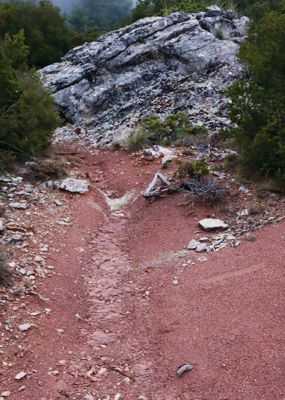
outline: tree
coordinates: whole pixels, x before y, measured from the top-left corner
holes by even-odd
[[[12,36],[6,35],[5,39],[0,42],[0,88],[1,92],[0,103],[0,165],[12,155],[18,158],[25,158],[35,155],[49,145],[52,131],[59,124],[59,118],[54,108],[51,96],[42,86],[38,76],[33,71],[29,70],[26,61],[28,54],[27,46],[25,44],[23,30],[17,34]]]
[[[132,0],[120,0],[122,1],[114,0],[81,0],[81,4],[83,8],[93,24],[94,25],[102,30],[107,31],[114,28],[118,24],[119,24],[126,15],[130,13],[132,6]]]
[[[250,31],[248,39],[240,49],[240,58],[247,66],[250,78],[249,82],[236,82],[229,91],[232,102],[229,113],[236,126],[231,133],[235,138],[239,146],[243,164],[253,170],[268,176],[285,178],[285,57],[285,12],[281,10],[285,1],[280,1],[280,12],[273,11],[265,14],[260,21],[254,23]]]
[[[38,2],[14,0],[8,0],[0,5],[0,37],[4,37],[7,32],[11,35],[16,34],[19,30],[23,29],[24,31],[26,42],[30,50],[28,58],[28,66],[42,67],[57,61],[62,56],[73,46],[73,34],[67,26],[65,19],[60,13],[60,9],[54,6],[47,0],[41,0]]]

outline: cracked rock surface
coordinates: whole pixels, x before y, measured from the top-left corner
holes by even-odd
[[[223,11],[215,5],[198,14],[175,13],[165,17],[153,17],[140,20],[131,25],[100,37],[97,42],[87,43],[73,49],[58,63],[46,67],[39,72],[45,85],[53,94],[55,102],[65,119],[79,129],[81,143],[92,145],[105,145],[126,138],[141,119],[153,114],[164,116],[176,112],[183,112],[188,114],[193,124],[205,124],[213,134],[221,127],[229,124],[226,112],[227,100],[224,95],[226,89],[234,80],[243,75],[243,69],[236,59],[240,43],[245,37],[249,21],[247,17],[237,18],[233,13]],[[58,132],[56,138],[69,136],[64,129]]]

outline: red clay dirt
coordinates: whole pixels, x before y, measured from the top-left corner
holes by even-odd
[[[182,251],[189,240],[196,237],[197,220],[216,211],[200,207],[192,214],[187,214],[181,195],[172,195],[149,204],[139,195],[159,167],[160,160],[139,167],[136,158],[123,152],[102,151],[97,154],[81,153],[83,158],[81,172],[89,177],[91,189],[88,194],[81,196],[62,195],[66,204],[63,215],[71,217],[72,224],[67,227],[56,226],[57,210],[40,208],[40,216],[33,215],[30,222],[46,235],[45,243],[49,244],[49,263],[55,267],[54,273],[41,282],[40,292],[45,302],[36,297],[15,300],[10,309],[3,310],[3,319],[16,314],[17,321],[26,322],[31,311],[41,310],[41,314],[32,321],[37,326],[26,333],[13,332],[1,342],[3,351],[1,363],[0,392],[11,391],[10,400],[100,399],[151,400],[285,400],[284,357],[284,292],[285,224],[274,225],[255,234],[256,242],[243,241],[239,248],[228,248],[214,254],[200,255]],[[129,190],[136,190],[136,197],[126,208],[111,214],[98,188],[118,198]],[[176,375],[177,366],[189,362],[194,368],[179,379]],[[20,381],[13,379],[20,370],[28,375]]]

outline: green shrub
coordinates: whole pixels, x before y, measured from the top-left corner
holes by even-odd
[[[250,82],[237,82],[230,88],[229,93],[232,103],[230,109],[230,116],[236,126],[231,132],[238,145],[243,165],[249,170],[266,176],[284,179],[285,175],[285,50],[285,13],[272,12],[265,15],[261,21],[253,25],[248,39],[241,48],[240,53],[241,60],[246,63],[250,76]]]
[[[8,159],[12,156],[24,159],[37,154],[42,150],[48,147],[53,129],[58,126],[59,120],[58,116],[53,105],[52,99],[48,92],[44,89],[37,75],[32,71],[27,68],[26,60],[27,56],[27,48],[24,43],[24,38],[23,31],[13,36],[6,35],[5,39],[0,42],[0,90],[1,94],[0,101],[0,150],[3,157]]]
[[[183,162],[178,166],[178,170],[175,174],[176,179],[183,179],[188,177],[193,178],[199,181],[201,178],[207,176],[209,173],[209,168],[207,164],[204,160],[200,159],[202,160],[196,160],[189,162]]]
[[[139,129],[138,129],[128,138],[125,145],[128,151],[133,152],[141,150],[151,145],[151,143],[147,134],[147,133]]]

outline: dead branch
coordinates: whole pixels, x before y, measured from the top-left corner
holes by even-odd
[[[165,189],[169,189],[171,188],[171,184],[170,183],[164,175],[158,172],[159,173],[156,173],[153,179],[143,194],[143,197],[148,198],[150,197],[159,195],[163,193],[163,190],[165,193]],[[161,186],[156,187],[158,180],[159,180],[164,184]]]

